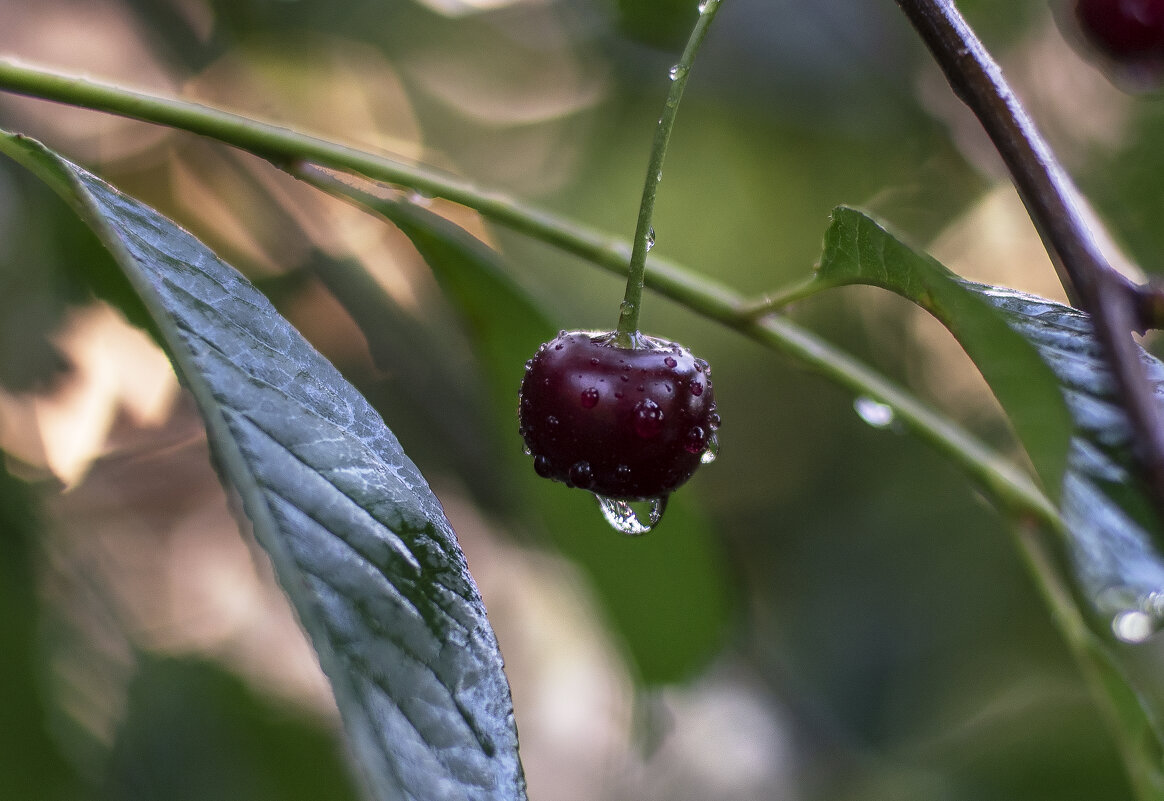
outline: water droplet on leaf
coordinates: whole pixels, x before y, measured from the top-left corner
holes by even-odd
[[[635,536],[645,534],[651,531],[661,520],[666,507],[667,496],[653,498],[648,501],[647,517],[646,523],[642,522],[632,505],[627,501],[596,495],[600,508],[605,519],[616,531],[629,536]]]
[[[1112,622],[1112,630],[1116,637],[1124,642],[1133,644],[1145,641],[1158,629],[1158,622],[1154,620],[1152,616],[1140,610],[1127,610],[1116,615]]]
[[[654,247],[656,239],[656,233],[652,225],[648,230],[646,237],[646,249],[648,252]]]
[[[853,403],[854,410],[863,421],[874,428],[886,428],[894,424],[896,417],[892,407],[866,396],[860,396]]]

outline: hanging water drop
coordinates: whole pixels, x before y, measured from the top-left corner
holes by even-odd
[[[1117,638],[1126,643],[1133,644],[1144,642],[1157,630],[1157,623],[1152,616],[1142,610],[1128,610],[1118,614],[1113,618],[1112,625],[1113,632]]]
[[[882,429],[892,426],[896,420],[896,416],[892,407],[866,396],[860,396],[853,403],[854,410],[863,421],[872,427]]]
[[[624,500],[614,499],[599,495],[595,495],[605,520],[617,531],[628,536],[636,536],[648,533],[660,523],[666,507],[668,496],[654,497],[648,501],[647,522],[642,522],[632,505]]]
[[[718,455],[719,449],[719,443],[718,436],[713,432],[708,439],[706,448],[701,455],[700,460],[701,464],[709,464],[715,461]]]
[[[648,252],[654,247],[656,239],[655,231],[653,226],[649,226],[646,238],[646,249]]]

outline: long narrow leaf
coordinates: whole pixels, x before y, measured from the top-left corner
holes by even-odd
[[[495,638],[453,532],[426,483],[372,407],[274,309],[243,277],[172,222],[26,137],[0,134],[0,149],[42,177],[71,203],[114,255],[156,323],[178,373],[199,404],[224,482],[240,494],[258,540],[265,547],[333,686],[346,729],[372,795],[379,800],[496,801],[525,798],[510,696]]]
[[[1078,582],[1098,610],[1124,639],[1140,639],[1164,625],[1164,534],[1134,474],[1132,432],[1088,316],[1077,310],[1033,295],[961,280],[929,256],[915,251],[859,211],[843,207],[836,209],[815,283],[822,288],[850,284],[866,284],[886,288],[922,306],[946,325],[978,366],[1010,418],[1049,494],[1057,499],[1071,543]],[[1141,357],[1159,398],[1164,398],[1164,364],[1142,350]]]

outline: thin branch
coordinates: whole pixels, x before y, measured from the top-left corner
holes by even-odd
[[[1138,286],[1111,267],[1091,230],[1091,222],[1078,192],[1005,79],[999,67],[959,13],[953,0],[896,0],[940,66],[956,95],[975,113],[1011,173],[1012,179],[1073,303],[1092,316],[1097,338],[1104,348],[1133,429],[1134,451],[1159,514],[1164,518],[1164,420],[1143,369],[1131,331],[1142,331],[1159,322],[1160,299],[1155,289]]]
[[[658,187],[663,175],[662,169],[669,141],[692,66],[719,9],[721,0],[705,0],[698,5],[698,18],[678,63],[670,71],[671,85],[655,131],[633,240],[625,293],[617,323],[620,347],[630,347],[637,336],[645,275],[647,254],[654,243],[654,232],[651,224]]]

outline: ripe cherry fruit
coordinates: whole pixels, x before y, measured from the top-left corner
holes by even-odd
[[[1090,42],[1116,61],[1128,62],[1164,59],[1164,0],[1077,0],[1075,4],[1075,14],[1084,33]]]
[[[616,501],[662,499],[690,478],[699,465],[714,458],[718,422],[709,366],[678,344],[640,335],[635,349],[616,347],[614,333],[566,331],[541,346],[528,365],[520,390],[520,431],[538,474]]]

